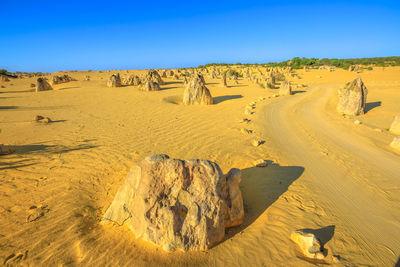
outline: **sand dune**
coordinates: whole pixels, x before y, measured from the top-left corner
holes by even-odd
[[[182,81],[167,79],[160,91],[144,92],[133,86],[108,88],[106,84],[111,72],[64,72],[78,80],[54,85],[54,91],[33,92],[29,86],[35,78],[13,79],[9,82],[1,82],[5,87],[0,89],[0,143],[11,145],[16,149],[15,153],[0,158],[0,263],[14,265],[113,265],[136,266],[172,265],[181,266],[311,266],[315,264],[303,259],[290,239],[290,233],[296,229],[308,228],[313,230],[328,250],[327,263],[340,266],[393,266],[400,258],[400,154],[388,146],[394,135],[388,132],[391,121],[400,111],[400,67],[378,68],[358,74],[343,70],[330,71],[326,70],[296,71],[302,79],[291,77],[293,84],[307,83],[308,87],[294,89],[294,96],[272,97],[279,89],[264,89],[242,78],[237,85],[228,80],[229,87],[219,87],[220,80],[206,78],[207,86],[213,96],[214,106],[181,106],[184,88]],[[99,221],[133,165],[147,156],[163,152],[175,158],[194,158],[207,159],[217,162],[225,174],[232,167],[241,168],[243,178],[241,186],[245,207],[245,220],[243,225],[228,230],[225,240],[207,252],[179,252],[167,253],[138,239],[126,228],[100,224]],[[356,117],[342,116],[335,111],[337,89],[357,76],[361,76],[369,91],[366,114]],[[43,124],[31,122],[36,115],[50,117],[55,123]],[[269,163],[267,168],[255,168],[252,161],[264,158]],[[245,107],[252,101],[256,102],[252,115],[244,115]],[[121,76],[144,73],[142,71],[120,71]],[[257,147],[250,145],[254,138],[264,143]],[[241,134],[241,128],[252,130],[248,135]],[[331,255],[340,255],[340,261],[335,263]],[[250,119],[249,123],[239,123],[242,118]],[[86,75],[90,75],[90,81],[83,80]],[[357,118],[362,124],[353,124]]]

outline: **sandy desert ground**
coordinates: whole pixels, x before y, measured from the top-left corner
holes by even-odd
[[[264,89],[241,77],[237,86],[228,81],[229,88],[219,87],[219,79],[205,79],[216,104],[209,106],[184,106],[179,104],[184,88],[181,80],[167,79],[160,92],[140,92],[134,85],[108,89],[106,82],[112,72],[64,72],[78,80],[54,86],[55,91],[31,92],[30,84],[36,82],[36,78],[13,79],[9,82],[0,82],[5,88],[0,88],[0,143],[11,145],[16,149],[15,153],[0,157],[0,264],[28,266],[105,266],[311,266],[320,264],[302,259],[289,237],[293,229],[312,228],[328,250],[327,263],[336,266],[395,266],[400,260],[400,154],[388,146],[394,136],[387,131],[393,119],[400,111],[400,67],[375,68],[371,71],[366,70],[359,74],[341,69],[331,72],[327,70],[297,70],[301,79],[290,77],[294,84],[307,84],[308,86],[295,89],[292,96],[272,97],[278,90]],[[232,167],[241,168],[243,179],[241,185],[245,207],[246,217],[242,226],[229,229],[224,241],[206,252],[178,252],[168,253],[135,238],[126,228],[100,224],[99,221],[133,165],[147,156],[155,153],[164,153],[180,159],[198,158],[216,161],[225,173]],[[357,117],[348,116],[344,117],[336,112],[337,89],[360,75],[369,91],[365,114]],[[43,124],[31,122],[35,115],[50,117],[55,123]],[[267,168],[254,168],[253,161],[261,158],[269,161]],[[256,107],[252,115],[244,115],[246,104],[256,101]],[[266,142],[258,147],[252,147],[251,142],[255,137]],[[252,134],[244,135],[239,131],[242,127],[252,130]],[[118,71],[122,76],[143,71]],[[238,122],[245,117],[251,121],[246,124]],[[332,259],[333,254],[341,257],[338,262]],[[90,75],[91,81],[84,81],[84,75]],[[357,118],[363,124],[354,124]]]

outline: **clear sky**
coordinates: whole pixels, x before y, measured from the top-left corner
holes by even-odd
[[[386,56],[400,56],[400,1],[300,1],[253,1],[249,0],[211,1],[206,0],[198,1],[145,1],[74,1],[28,1],[0,0],[0,67],[12,71],[32,71],[52,72],[60,70],[86,70],[190,67],[213,62],[237,63],[259,63],[285,60],[293,57],[342,58]]]

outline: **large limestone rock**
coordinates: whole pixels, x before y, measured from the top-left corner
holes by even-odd
[[[344,114],[351,115],[357,115],[364,114],[365,110],[366,99],[367,97],[368,91],[360,77],[358,77],[343,88],[338,90],[339,96],[339,101],[337,107],[337,111]]]
[[[213,104],[213,99],[208,89],[205,84],[204,77],[200,74],[196,74],[187,84],[184,92],[183,99],[183,104],[185,105],[189,105],[200,104],[209,105]]]
[[[39,78],[37,79],[36,88],[36,92],[51,90],[53,90],[52,86],[43,78]]]
[[[137,237],[161,247],[166,251],[181,250],[206,250],[223,239],[225,232],[225,228],[240,225],[243,221],[244,215],[242,195],[239,186],[241,179],[240,169],[231,169],[225,176],[216,163],[204,160],[193,159],[189,160],[170,159],[167,155],[151,155],[132,168],[125,182],[119,190],[103,218],[103,223],[114,223],[118,225],[126,225],[134,232]]]
[[[157,84],[161,85],[165,84],[158,72],[155,70],[148,70],[144,77],[144,83],[148,81],[152,81],[157,83]]]
[[[291,95],[292,93],[292,89],[289,81],[285,80],[282,83],[282,84],[279,91],[279,95],[283,96],[287,95]]]
[[[393,133],[393,134],[400,135],[400,112],[394,119],[394,120],[391,125],[389,131]]]
[[[107,82],[107,86],[110,87],[121,87],[121,79],[119,73],[115,74],[112,74],[108,80]]]
[[[160,87],[158,83],[151,80],[146,80],[142,85],[140,88],[140,90],[148,92],[149,91],[159,91],[160,89]]]

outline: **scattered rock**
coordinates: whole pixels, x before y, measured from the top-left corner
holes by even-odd
[[[223,175],[221,170],[216,163],[204,160],[193,159],[189,160],[170,159],[168,155],[154,155],[148,157],[132,168],[126,180],[117,193],[113,201],[103,217],[103,222],[110,222],[119,225],[125,224],[134,232],[137,237],[161,247],[167,251],[181,250],[185,251],[192,250],[206,250],[221,241],[225,234],[225,228],[239,225],[243,222],[244,216],[243,202],[239,184],[241,180],[240,169],[231,169],[227,175]]]
[[[257,147],[262,144],[262,141],[260,140],[253,139],[251,142],[251,144],[255,147]]]
[[[52,86],[43,78],[38,78],[37,81],[36,88],[36,92],[44,91],[53,90]]]
[[[31,83],[30,86],[32,88],[36,87],[37,86],[33,83]]]
[[[246,128],[241,128],[240,130],[242,134],[246,134],[246,135],[251,133],[251,130],[245,129]]]
[[[290,237],[292,241],[296,243],[299,247],[302,253],[308,258],[321,260],[325,258],[324,249],[321,244],[319,240],[315,237],[315,235],[311,233],[307,233],[302,230],[297,230],[293,232],[292,233]]]
[[[186,105],[193,105],[197,104],[208,105],[212,105],[213,103],[213,99],[210,92],[206,86],[205,83],[203,76],[200,74],[196,74],[189,82],[186,87],[184,92],[183,99],[183,104]]]
[[[15,152],[15,150],[9,146],[8,146],[1,144],[0,145],[0,155],[5,155],[10,154],[14,152]]]
[[[35,116],[34,120],[35,122],[46,123],[51,123],[52,121],[49,117],[45,117],[38,115],[36,116]]]
[[[259,167],[266,167],[268,165],[267,161],[262,159],[257,159],[259,160],[256,160],[252,163],[254,163],[254,166]]]
[[[246,108],[244,114],[247,115],[252,115],[253,113],[251,110],[247,109]]]
[[[397,135],[400,135],[400,112],[394,119],[394,120],[391,125],[389,129],[390,132]]]
[[[367,97],[368,91],[360,77],[357,78],[343,88],[338,90],[339,97],[339,101],[337,107],[338,112],[350,115],[357,115],[364,114],[365,110],[366,99]]]
[[[391,147],[399,151],[400,151],[400,136],[398,136],[394,137],[394,138],[390,145]]]
[[[358,125],[362,124],[362,122],[358,120],[356,120],[355,119],[354,124]]]
[[[89,75],[85,75],[84,80],[85,81],[90,81],[90,76]]]
[[[108,80],[107,82],[107,86],[110,87],[121,87],[122,84],[121,81],[119,73],[115,73],[117,74],[112,74]]]
[[[250,122],[250,120],[246,118],[242,118],[244,119],[239,120],[239,123],[246,123]]]

